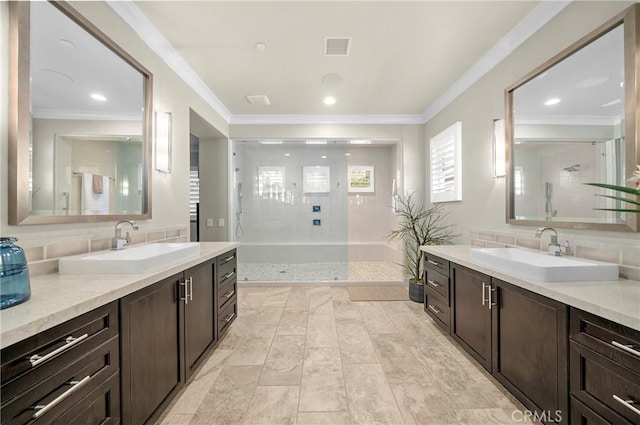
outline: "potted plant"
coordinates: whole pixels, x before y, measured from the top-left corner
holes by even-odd
[[[630,204],[627,208],[596,208],[596,210],[609,211],[640,214],[640,202],[637,197],[640,197],[640,165],[636,165],[636,169],[627,181],[634,182],[636,188],[632,188],[625,186],[614,185],[601,183],[585,183],[585,184],[601,188],[609,189],[620,193],[617,195],[598,195],[600,196],[616,200],[623,203]],[[627,194],[632,195],[632,198],[624,197],[623,194]]]
[[[423,281],[424,272],[423,257],[420,247],[424,245],[436,245],[451,244],[453,239],[459,235],[454,232],[454,224],[445,224],[445,219],[450,213],[444,213],[440,204],[436,204],[430,208],[426,208],[423,203],[417,203],[413,198],[415,192],[403,197],[399,195],[396,199],[396,213],[399,217],[399,222],[396,229],[389,232],[387,236],[389,240],[400,240],[404,242],[404,263],[399,265],[403,267],[405,275],[409,277],[409,296],[412,301],[423,302],[423,296],[424,292]]]

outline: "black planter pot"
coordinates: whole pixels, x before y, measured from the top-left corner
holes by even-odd
[[[409,281],[409,299],[415,302],[422,303],[424,302],[424,287],[422,283],[416,283]]]

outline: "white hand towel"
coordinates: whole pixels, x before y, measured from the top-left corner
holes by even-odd
[[[89,173],[82,173],[81,204],[81,215],[109,215],[109,178],[106,176],[102,176],[103,182],[103,193],[99,194],[93,192],[93,174]]]

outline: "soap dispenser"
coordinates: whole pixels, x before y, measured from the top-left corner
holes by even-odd
[[[23,249],[15,245],[17,238],[11,237],[0,237],[0,309],[4,309],[28,300],[30,297],[30,284],[28,268],[26,258]]]

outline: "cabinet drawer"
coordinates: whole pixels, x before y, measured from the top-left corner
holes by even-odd
[[[448,332],[450,324],[450,309],[447,301],[429,287],[425,288],[425,301],[424,306],[426,312],[441,326]]]
[[[572,308],[570,312],[570,335],[571,339],[589,348],[640,374],[640,332],[612,322],[577,309]]]
[[[443,297],[449,306],[449,278],[446,276],[430,268],[425,268],[426,276],[426,286]]]
[[[237,297],[234,295],[229,301],[224,309],[220,313],[217,320],[218,326],[218,335],[219,337],[226,332],[230,325],[237,317]]]
[[[119,374],[114,374],[100,385],[82,400],[62,416],[54,423],[58,425],[116,425],[120,423],[120,411]]]
[[[606,419],[615,423],[640,424],[640,373],[631,370],[592,350],[571,340],[571,351],[570,355],[571,367],[571,395],[591,408],[597,413]],[[618,415],[624,418],[626,422],[615,421]]]
[[[218,293],[218,313],[221,314],[224,309],[224,306],[229,302],[236,299],[237,287],[237,279],[230,279],[224,284],[219,286]]]
[[[18,343],[12,345],[2,350],[1,383],[2,401],[16,396],[43,380],[48,378],[57,371],[63,369],[90,350],[102,344],[118,334],[118,315],[117,302],[113,302]]]
[[[2,423],[19,424],[31,423],[32,419],[37,419],[32,423],[53,423],[57,421],[95,389],[113,375],[119,376],[119,370],[118,337],[114,338],[86,353],[80,358],[56,371],[50,376],[42,380],[29,389],[10,399],[3,394],[2,413]],[[115,414],[119,417],[119,411]],[[39,405],[39,409],[34,408]]]
[[[425,267],[433,269],[445,276],[449,276],[449,261],[428,253],[424,254]]]
[[[611,422],[605,419],[574,397],[571,397],[570,401],[571,405],[570,415],[571,421],[571,425],[602,425],[625,424],[629,424],[626,420],[620,417],[617,418],[615,422]]]
[[[222,255],[217,258],[218,282],[221,283],[231,278],[236,276],[236,267],[237,265],[236,250],[232,250]]]

